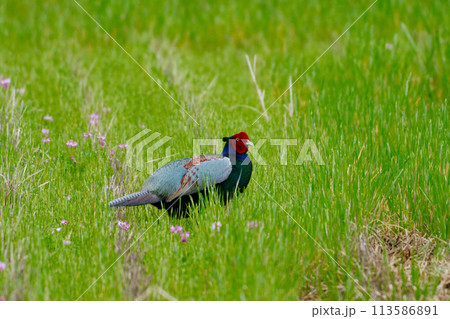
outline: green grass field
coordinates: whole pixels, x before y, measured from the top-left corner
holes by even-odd
[[[381,300],[450,300],[449,135],[450,2],[446,1],[378,1],[255,124],[263,109],[245,57],[256,62],[255,76],[267,108],[333,43],[373,2],[369,1],[128,1],[78,1],[166,90],[186,110],[186,114],[72,1],[44,1],[8,0],[0,2],[0,77],[12,79],[9,88],[0,87],[0,263],[0,297],[7,300],[109,300]],[[191,156],[194,138],[221,138],[245,130],[255,144],[262,139],[297,139],[298,146],[288,146],[287,165],[280,164],[280,147],[268,141],[258,152],[268,165],[255,164],[251,183],[244,193],[225,207],[213,196],[191,211],[191,219],[173,219],[150,206],[121,209],[107,208],[108,201],[139,189],[149,175],[126,163],[126,150],[117,148],[145,127],[172,138],[168,143],[174,159]],[[312,161],[294,165],[303,144],[308,138],[316,144],[325,166]],[[170,232],[170,225],[180,225],[192,235],[186,243]],[[89,124],[92,113],[99,113],[99,125]],[[120,218],[131,225],[127,231],[117,227]],[[264,228],[248,228],[250,221],[263,222]],[[97,141],[98,132],[106,136],[105,149]],[[44,143],[42,129],[49,129],[50,143]],[[212,223],[222,222],[220,233],[211,229]],[[76,148],[65,147],[70,139],[79,142]],[[158,158],[166,156],[162,148],[154,154]],[[93,132],[93,138],[83,138],[83,132]],[[53,116],[53,121],[44,120],[45,115]]]

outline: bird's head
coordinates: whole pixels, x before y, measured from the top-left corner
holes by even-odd
[[[246,154],[248,150],[248,146],[254,146],[254,145],[249,139],[248,135],[244,132],[240,132],[230,137],[224,137],[223,140],[226,144],[224,149],[223,154],[226,155],[234,153],[241,154]]]

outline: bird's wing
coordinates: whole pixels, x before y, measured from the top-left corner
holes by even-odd
[[[226,180],[229,176],[232,170],[232,165],[230,159],[226,157],[211,155],[202,155],[198,157],[195,157],[183,166],[187,171],[180,181],[179,188],[171,195],[166,200],[166,202],[170,202],[181,196],[192,194],[205,189],[208,186],[220,183]]]

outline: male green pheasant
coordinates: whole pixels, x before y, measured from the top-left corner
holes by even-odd
[[[252,163],[247,153],[249,145],[254,146],[245,132],[241,132],[230,137],[222,138],[226,143],[220,155],[207,154],[191,158],[180,159],[169,163],[156,170],[146,181],[141,191],[114,200],[109,203],[109,207],[128,206],[151,204],[161,209],[166,209],[172,217],[186,217],[187,207],[192,203],[198,203],[200,195],[212,187],[216,187],[221,198],[225,201],[230,200],[237,191],[242,193],[250,181],[252,170]]]

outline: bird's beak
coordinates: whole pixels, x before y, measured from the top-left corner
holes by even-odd
[[[244,144],[248,147],[249,146],[253,146],[254,148],[254,144],[249,140],[245,140],[247,141],[244,141]]]

